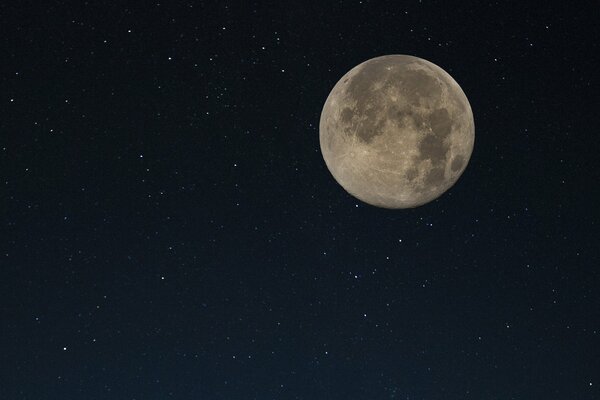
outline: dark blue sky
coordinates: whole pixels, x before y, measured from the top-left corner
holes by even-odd
[[[0,5],[0,300],[0,399],[130,399],[275,400],[600,399],[600,319],[598,146],[598,6],[593,2],[450,2],[434,1],[378,2],[365,0],[336,2],[33,2],[10,2]],[[385,54],[410,54],[430,60],[450,73],[465,91],[474,112],[476,140],[472,160],[456,185],[436,201],[416,209],[392,211],[371,207],[349,196],[330,175],[320,153],[318,131],[320,113],[329,91],[343,74],[366,59]]]

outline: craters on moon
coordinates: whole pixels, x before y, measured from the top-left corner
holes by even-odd
[[[335,179],[352,195],[370,204],[388,208],[405,208],[418,206],[438,197],[455,183],[466,167],[472,151],[474,140],[474,128],[472,112],[466,97],[456,82],[443,70],[430,62],[415,57],[395,55],[379,57],[365,62],[350,70],[334,87],[326,102],[321,116],[320,129],[321,150],[327,165]]]

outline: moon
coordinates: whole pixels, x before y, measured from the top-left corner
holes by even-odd
[[[424,59],[407,55],[386,55],[368,60],[351,69],[336,84],[326,100],[321,114],[319,130],[321,152],[329,170],[337,182],[351,195],[368,204],[379,207],[393,209],[414,208],[432,201],[440,196],[456,183],[468,164],[474,145],[474,118],[467,97],[454,79],[440,67]]]

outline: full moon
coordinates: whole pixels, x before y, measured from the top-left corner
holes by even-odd
[[[326,165],[335,179],[347,192],[364,202],[378,207],[396,209],[417,207],[436,199],[454,185],[465,169],[471,156],[474,144],[474,123],[472,111],[466,96],[455,80],[439,66],[421,58],[405,55],[387,55],[368,60],[354,67],[340,79],[329,94],[322,111],[320,121],[320,146]]]

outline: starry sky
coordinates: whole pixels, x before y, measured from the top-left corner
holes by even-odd
[[[30,0],[0,4],[0,301],[0,399],[136,399],[275,400],[600,399],[599,187],[598,6],[595,2],[461,1],[336,1],[38,2]],[[347,194],[332,178],[320,154],[318,124],[325,98],[342,75],[362,61],[385,54],[411,54],[434,62],[452,75],[466,93],[475,116],[475,148],[468,167],[455,186],[432,203],[409,210],[384,210],[364,204]]]

